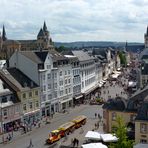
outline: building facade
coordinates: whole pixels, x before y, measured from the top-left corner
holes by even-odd
[[[0,82],[0,118],[1,116],[0,121],[0,131],[1,135],[2,133],[11,131],[17,129],[19,127],[21,120],[21,104],[19,100],[15,94],[7,88],[6,87],[4,83],[3,83],[1,79]]]
[[[0,76],[3,81],[4,81],[8,88],[12,90],[17,96],[21,103],[21,122],[28,126],[30,126],[34,124],[34,122],[36,122],[40,120],[40,98],[39,94],[40,90],[39,86],[30,79],[19,70],[15,68],[9,68],[8,70],[4,69],[0,70]]]
[[[59,53],[54,50],[49,50],[47,51],[29,51],[15,52],[9,61],[10,61],[10,67],[16,67],[22,71],[24,73],[31,79],[39,85],[40,85],[41,89],[40,97],[41,101],[42,115],[48,116],[56,112],[69,107],[70,105],[71,107],[73,102],[72,99],[73,95],[72,90],[72,67],[68,59]],[[29,67],[27,66],[30,65]]]

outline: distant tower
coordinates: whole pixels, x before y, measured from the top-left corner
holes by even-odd
[[[2,46],[3,42],[1,34],[1,31],[0,34],[0,50],[2,50]]]
[[[125,49],[127,53],[128,50],[128,44],[126,40],[126,42]]]
[[[45,20],[43,26],[43,31],[45,35],[46,41],[49,40],[49,32],[46,25],[46,24]]]
[[[148,27],[147,25],[147,30],[145,34],[144,35],[145,44],[145,48],[148,48]]]
[[[4,24],[3,26],[2,37],[3,41],[6,41],[7,39],[5,29]]]
[[[40,39],[44,39],[44,34],[45,36],[43,29],[41,28],[37,36],[37,39],[40,40]]]

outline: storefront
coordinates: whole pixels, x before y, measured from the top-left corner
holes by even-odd
[[[27,113],[25,113],[23,117],[23,123],[27,125],[34,125],[32,124],[36,123],[41,120],[40,109]]]
[[[72,98],[68,99],[63,98],[60,102],[60,106],[59,104],[60,108],[60,111],[68,108],[73,106],[73,99]]]
[[[73,104],[75,105],[84,103],[83,102],[83,95],[81,94],[78,95],[73,98]]]

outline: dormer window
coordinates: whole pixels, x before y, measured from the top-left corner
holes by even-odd
[[[143,133],[147,133],[147,124],[143,123],[141,123],[140,126],[140,132]]]

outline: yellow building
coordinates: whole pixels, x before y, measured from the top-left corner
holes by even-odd
[[[21,104],[22,122],[28,125],[32,124],[40,120],[40,89],[38,85],[36,84],[20,71],[18,69],[14,68],[10,68],[6,70],[5,69],[0,71],[0,77],[8,86],[11,90],[15,92],[20,100]]]
[[[148,101],[146,98],[138,112],[138,114],[135,121],[135,142],[138,143],[148,143]]]
[[[146,100],[147,100],[148,92],[148,88],[142,90],[134,95],[128,100],[126,100],[122,98],[119,97],[114,99],[109,100],[108,102],[104,104],[103,109],[103,127],[105,132],[112,132],[113,129],[113,125],[117,124],[116,123],[116,117],[118,116],[122,117],[128,129],[128,133],[127,133],[129,138],[134,139],[136,143],[148,143],[148,104]]]

